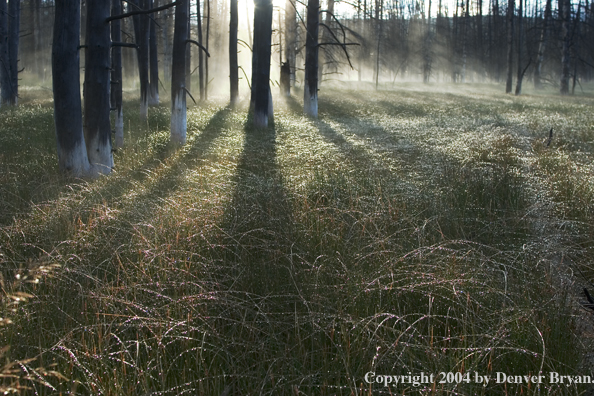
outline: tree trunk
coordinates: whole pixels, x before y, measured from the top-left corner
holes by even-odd
[[[239,78],[238,71],[238,50],[237,46],[238,22],[238,0],[230,0],[230,16],[229,49],[230,84],[230,102],[232,106],[236,103],[238,95]]]
[[[9,66],[10,62],[9,63],[8,28],[8,17],[6,0],[0,0],[0,82],[1,96],[0,101],[1,105],[10,105],[11,89],[11,78]]]
[[[542,65],[544,61],[544,55],[548,39],[549,22],[551,18],[552,11],[552,7],[551,0],[546,0],[545,12],[544,14],[543,29],[542,29],[540,41],[536,58],[536,63],[534,71],[534,88],[538,90],[542,88],[541,77],[542,69]]]
[[[187,121],[186,106],[186,64],[186,53],[188,34],[188,24],[189,4],[188,0],[178,0],[175,13],[175,19],[174,36],[172,58],[171,107],[171,118],[170,137],[171,141],[181,144],[185,144],[186,140]]]
[[[508,22],[507,31],[507,72],[506,89],[506,93],[511,93],[512,89],[513,69],[513,55],[514,21],[514,11],[515,5],[514,0],[509,0],[508,4],[507,17],[507,24]]]
[[[171,52],[172,50],[171,46],[172,34],[172,25],[173,15],[172,13],[173,9],[169,8],[163,12],[162,44],[163,48],[163,65],[164,81],[171,81],[171,68],[172,56]]]
[[[319,0],[309,0],[307,8],[307,20],[306,43],[305,75],[304,94],[304,113],[313,117],[317,118],[318,114],[318,43],[319,18]]]
[[[209,44],[210,28],[211,17],[210,0],[204,0],[205,14],[206,19],[207,19],[206,23],[205,40],[205,47],[208,52],[209,48]],[[209,68],[209,62],[208,57],[204,57],[204,100],[208,100]]]
[[[110,3],[104,0],[87,0],[87,27],[85,55],[84,109],[84,132],[88,158],[91,164],[97,167],[99,172],[106,174],[110,173],[113,166],[110,117],[110,25],[106,22],[110,12]]]
[[[200,100],[205,100],[204,79],[204,55],[201,50],[198,52],[198,56],[199,64],[198,69]],[[202,22],[201,13],[200,0],[196,0],[197,20],[197,27],[198,43],[203,46]]]
[[[9,16],[8,21],[8,42],[9,62],[10,76],[11,74],[10,103],[13,105],[17,105],[18,101],[18,73],[19,40],[20,18],[20,0],[8,0],[8,12]]]
[[[524,0],[519,0],[518,30],[518,49],[517,54],[518,52],[517,65],[517,77],[515,95],[519,95],[521,94],[523,75],[522,55],[523,43],[523,6]]]
[[[123,148],[123,126],[122,85],[123,81],[122,70],[122,50],[120,46],[113,46],[111,57],[111,106],[114,110],[115,116],[115,141],[114,146],[117,148]],[[121,21],[117,19],[111,22],[111,40],[116,43],[121,42]],[[122,14],[121,4],[121,0],[112,0],[112,4],[111,15],[113,16]]]
[[[158,54],[158,48],[156,32],[156,23],[154,18],[150,18],[148,24],[149,22],[149,65],[150,69],[149,94],[149,105],[154,106],[159,105],[159,77]],[[148,9],[153,8],[153,0],[148,0]]]
[[[54,105],[54,119],[57,142],[57,147],[59,168],[61,172],[76,177],[91,176],[91,167],[87,155],[83,131],[80,90],[79,55],[80,15],[80,0],[56,0],[54,29],[52,51],[52,74]]]
[[[271,0],[255,0],[254,21],[253,53],[252,64],[252,81],[251,104],[253,108],[253,118],[254,126],[261,128],[267,127],[270,114],[270,99],[271,95],[269,82],[270,76],[271,45],[272,33],[273,4]]]
[[[295,74],[296,56],[297,32],[296,11],[294,3],[294,0],[285,0],[285,50],[286,62],[288,65],[290,76],[290,86],[294,86],[295,84]],[[289,96],[290,94],[290,88],[289,86]]]
[[[136,44],[138,47],[137,52],[138,68],[140,84],[140,119],[146,122],[148,118],[149,90],[149,15],[135,15],[133,18]],[[149,8],[148,0],[129,0],[129,4],[132,4],[131,11],[140,9],[145,10]]]
[[[561,14],[562,26],[562,60],[561,58],[562,69],[560,81],[560,92],[563,96],[569,94],[570,57],[570,47],[571,33],[569,28],[570,20],[571,5],[570,0],[559,0],[559,9]]]

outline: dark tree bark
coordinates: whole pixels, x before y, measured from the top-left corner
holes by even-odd
[[[208,52],[209,47],[210,27],[211,17],[211,13],[210,0],[204,0],[205,14],[206,19],[205,42],[204,46]],[[204,100],[208,100],[208,95],[209,73],[209,62],[208,57],[204,58]]]
[[[61,172],[76,177],[91,176],[91,167],[87,155],[83,131],[80,90],[79,54],[80,18],[80,0],[55,0],[55,18],[52,51],[52,74],[54,105],[54,119],[57,142],[59,168]]]
[[[522,57],[523,53],[523,6],[524,0],[519,0],[518,28],[518,40],[517,76],[516,87],[515,91],[515,95],[520,95],[522,90],[523,70]]]
[[[140,116],[142,120],[146,121],[148,117],[149,93],[149,37],[150,32],[149,27],[149,16],[145,14],[133,16],[134,28],[136,44],[138,46],[137,53],[138,68],[140,84]],[[149,7],[149,0],[128,0],[132,6],[130,11],[141,10],[147,10]]]
[[[230,101],[233,106],[236,103],[238,95],[239,78],[238,71],[238,55],[237,53],[238,49],[237,45],[238,23],[238,4],[237,0],[230,0],[230,15],[229,48],[230,85]]]
[[[204,54],[199,50],[198,59],[199,63],[198,68],[199,88],[200,94],[200,100],[205,100],[204,75]],[[202,20],[201,15],[201,11],[200,0],[196,1],[197,18],[198,44],[203,45]]]
[[[559,10],[562,23],[562,57],[561,62],[562,68],[560,80],[560,92],[563,96],[569,94],[570,57],[570,46],[571,34],[569,26],[570,25],[571,9],[571,4],[570,0],[559,0]]]
[[[513,58],[514,18],[514,13],[515,5],[514,0],[508,0],[507,21],[508,25],[507,28],[507,72],[506,89],[506,93],[512,93],[513,75]]]
[[[295,6],[293,0],[286,0],[285,5],[285,51],[286,63],[288,64],[290,75],[290,86],[295,86],[295,81],[296,50],[297,38],[297,23]],[[289,95],[290,93],[290,88],[289,86]]]
[[[270,87],[269,85],[270,73],[272,27],[273,7],[272,0],[255,0],[254,21],[254,31],[253,44],[251,102],[253,109],[253,121],[255,126],[261,128],[267,127],[268,122],[270,106]]]
[[[159,96],[159,77],[158,54],[158,45],[156,31],[156,23],[154,18],[150,18],[148,23],[149,23],[149,77],[149,105],[156,106],[160,103]],[[153,0],[148,0],[148,7],[149,9],[153,7]]]
[[[115,117],[115,140],[114,145],[117,149],[123,147],[123,135],[124,124],[123,120],[122,91],[123,76],[122,75],[122,51],[121,47],[116,45],[112,47],[111,60],[111,106],[114,111]],[[117,43],[121,42],[121,20],[115,20],[111,22],[111,41]],[[111,15],[119,15],[122,13],[121,0],[112,0]]]
[[[309,0],[307,8],[307,18],[306,41],[305,75],[304,94],[304,113],[317,118],[318,114],[318,54],[319,8],[319,0]]]
[[[9,63],[8,28],[8,17],[6,0],[0,0],[0,87],[1,91],[0,101],[1,105],[10,105],[11,89],[11,78],[9,66],[10,62]]]
[[[535,89],[541,89],[542,87],[541,79],[542,67],[544,60],[544,56],[548,39],[549,33],[549,26],[551,18],[552,10],[552,4],[551,0],[546,0],[545,10],[543,24],[540,41],[536,58],[536,64],[534,70],[534,85]]]
[[[188,35],[189,0],[178,0],[175,13],[175,19],[174,36],[172,58],[171,106],[171,122],[170,135],[171,141],[180,144],[185,144],[186,140],[187,122],[186,93],[186,55]]]
[[[19,34],[20,8],[20,0],[9,0],[7,5],[5,0],[0,0],[0,58],[1,86],[0,103],[3,105],[17,105],[18,101],[18,56]]]
[[[105,174],[110,173],[113,166],[110,117],[110,26],[106,19],[110,16],[110,2],[103,0],[87,0],[87,27],[85,55],[84,109],[84,132],[88,158],[91,164],[97,167],[98,171]]]

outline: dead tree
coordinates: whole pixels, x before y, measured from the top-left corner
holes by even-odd
[[[297,18],[294,0],[286,0],[285,5],[285,52],[286,62],[288,66],[290,75],[290,86],[294,86],[295,84],[296,51],[297,39]]]
[[[570,61],[571,32],[570,31],[571,4],[570,0],[559,0],[559,11],[562,24],[562,54],[561,65],[562,67],[560,81],[560,92],[563,96],[569,94]]]
[[[507,70],[506,89],[506,93],[511,93],[512,89],[513,69],[513,58],[514,18],[515,5],[514,0],[508,0],[507,21],[508,25],[507,28]]]
[[[272,0],[255,0],[253,45],[252,64],[251,106],[253,109],[253,122],[255,127],[262,128],[267,127],[270,115],[271,96],[269,80],[270,76],[271,45],[272,33],[273,4]]]
[[[122,85],[123,81],[122,68],[122,50],[120,45],[112,45],[111,60],[111,107],[115,114],[115,140],[114,145],[117,149],[123,147],[124,128],[123,115]],[[111,38],[112,42],[121,43],[121,25],[120,20],[114,20],[111,24]],[[111,15],[119,15],[122,13],[121,6],[121,0],[112,0]]]
[[[148,104],[151,106],[156,106],[160,103],[159,96],[159,77],[158,54],[158,46],[156,34],[156,22],[154,18],[150,18],[149,23],[149,74],[148,99]],[[153,1],[149,0],[147,9],[153,8]]]
[[[54,120],[56,135],[59,168],[62,173],[75,177],[85,177],[93,175],[87,154],[83,132],[80,90],[79,55],[80,19],[80,0],[55,0],[55,16],[52,51],[52,73],[54,108]]]
[[[545,10],[543,24],[536,60],[536,64],[534,68],[534,85],[535,89],[541,89],[542,87],[541,79],[542,71],[542,67],[544,60],[544,55],[549,35],[549,26],[551,18],[552,11],[552,7],[551,0],[546,0]]]
[[[305,73],[304,96],[304,113],[317,118],[318,114],[318,52],[319,48],[318,43],[319,17],[319,0],[309,0],[307,8],[307,17],[306,42]]]
[[[185,144],[186,140],[187,121],[186,106],[186,49],[188,41],[188,24],[189,4],[188,0],[178,0],[177,3],[175,15],[174,36],[172,58],[171,106],[171,118],[170,137],[173,142],[180,144]]]
[[[7,6],[5,0],[0,0],[0,50],[1,84],[0,103],[4,105],[17,105],[18,101],[18,56],[19,38],[20,16],[20,0],[9,0]]]
[[[237,100],[239,89],[239,78],[238,71],[239,73],[238,62],[238,37],[237,39],[238,31],[238,0],[230,0],[230,14],[229,47],[229,57],[230,79],[230,102],[233,106]]]

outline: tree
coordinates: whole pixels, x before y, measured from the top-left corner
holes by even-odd
[[[170,137],[173,142],[180,144],[185,144],[186,140],[187,121],[186,96],[186,50],[188,39],[188,24],[189,4],[188,0],[178,0],[176,5],[172,59],[171,104],[171,116]]]
[[[296,53],[297,35],[297,25],[296,12],[294,0],[286,0],[285,5],[285,51],[286,63],[288,64],[290,75],[290,86],[294,86],[295,82]]]
[[[113,166],[110,117],[110,48],[111,44],[110,37],[110,26],[107,22],[110,15],[110,3],[103,0],[87,0],[87,14],[85,56],[84,107],[84,132],[88,158],[92,165],[96,166],[100,173],[109,174]]]
[[[552,7],[551,0],[546,0],[546,4],[545,9],[543,25],[539,44],[538,51],[536,58],[536,64],[534,68],[534,85],[535,89],[541,89],[542,85],[541,81],[542,67],[544,60],[544,55],[548,39],[549,33],[549,27],[552,11]]]
[[[562,67],[560,81],[560,92],[563,96],[569,94],[570,57],[570,49],[571,33],[569,28],[571,13],[571,5],[570,0],[559,0],[559,11],[562,24],[562,54],[561,65]]]
[[[18,54],[19,38],[20,16],[20,0],[8,0],[8,7],[5,0],[0,0],[0,56],[1,78],[0,82],[1,86],[0,103],[6,105],[17,105],[18,101]]]
[[[318,114],[318,53],[319,7],[319,0],[309,0],[307,8],[307,18],[306,41],[305,73],[304,96],[304,113],[317,118]]]
[[[156,22],[154,18],[150,18],[149,22],[149,76],[148,99],[149,106],[157,106],[159,103],[159,78],[158,55],[158,47],[156,33]],[[153,8],[153,1],[149,0],[147,9]]]
[[[253,122],[256,127],[262,128],[267,126],[270,113],[270,97],[271,95],[269,82],[270,76],[271,43],[272,35],[272,28],[273,6],[272,0],[255,0],[253,48],[252,61],[251,107],[253,108]]]
[[[230,101],[233,106],[237,100],[238,94],[239,79],[238,72],[239,71],[238,64],[238,57],[237,53],[238,49],[237,45],[238,41],[237,39],[238,29],[238,4],[237,0],[230,0],[230,14],[229,47],[229,56],[230,78]]]
[[[140,85],[140,115],[141,119],[146,121],[148,117],[149,95],[149,43],[150,37],[149,18],[147,14],[137,14],[133,16],[135,39],[138,47],[137,54],[138,66]],[[149,9],[149,0],[129,0],[128,4],[132,5],[133,10],[145,10]]]
[[[522,60],[523,48],[524,44],[523,39],[523,8],[524,0],[519,0],[518,27],[518,48],[517,71],[517,77],[515,95],[520,95],[521,93],[523,77],[525,69],[523,69]]]
[[[59,168],[61,172],[77,177],[84,177],[92,174],[92,168],[89,162],[83,131],[80,91],[79,54],[80,17],[80,0],[56,0],[54,29],[52,51],[52,74],[54,105],[54,119],[57,142]]]
[[[514,0],[508,0],[507,21],[508,24],[507,29],[507,72],[506,89],[506,93],[511,93],[512,89],[513,69],[513,55],[514,21],[514,9],[515,7]]]
[[[122,54],[120,45],[113,45],[111,56],[111,78],[112,82],[111,89],[111,106],[115,114],[115,141],[114,145],[117,149],[123,147],[124,127],[123,114],[122,85],[123,81],[122,68]],[[120,20],[114,20],[111,24],[111,40],[116,44],[121,43],[121,25]],[[122,13],[121,8],[121,0],[112,0],[111,15],[119,15]]]

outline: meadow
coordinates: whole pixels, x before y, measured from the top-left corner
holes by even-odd
[[[590,389],[586,384],[476,383],[475,374],[495,378],[497,371],[512,375],[592,375],[593,312],[581,306],[584,286],[594,292],[594,111],[594,88],[564,98],[552,90],[518,96],[504,95],[502,86],[494,84],[449,85],[402,83],[375,90],[368,84],[340,83],[322,85],[318,120],[302,116],[300,91],[285,101],[276,101],[274,120],[266,131],[251,128],[245,104],[234,109],[216,100],[188,108],[188,144],[180,148],[169,144],[169,104],[150,109],[148,124],[139,122],[136,96],[130,93],[125,104],[125,147],[115,153],[113,174],[90,181],[66,179],[58,174],[51,91],[23,90],[21,106],[0,109],[0,260],[2,295],[0,313],[1,391],[42,395],[378,395],[409,394],[438,395],[579,395]],[[434,374],[436,380],[422,384],[388,384],[364,381],[369,372],[376,376]],[[441,372],[453,374],[440,384]]]

